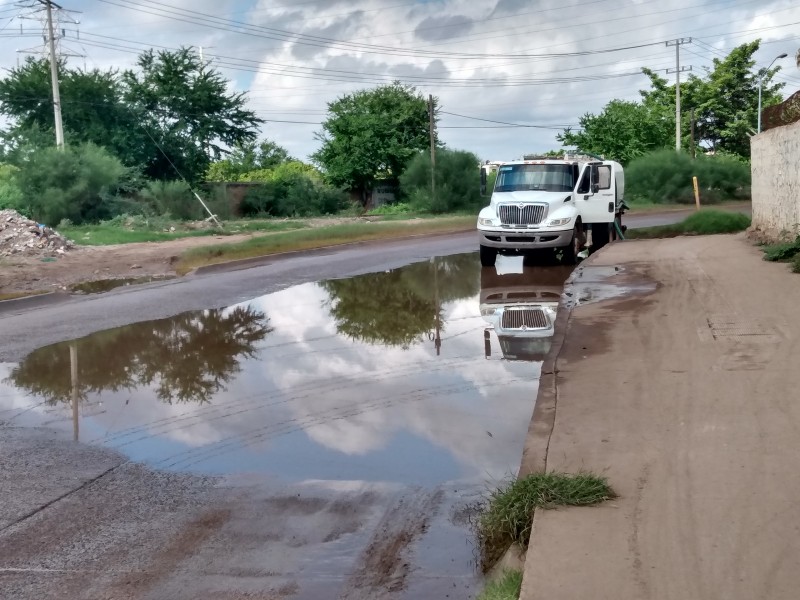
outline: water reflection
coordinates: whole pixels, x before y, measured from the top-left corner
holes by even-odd
[[[489,326],[484,330],[484,355],[491,359],[491,333],[495,333],[504,359],[516,361],[543,361],[551,348],[557,309],[564,282],[569,275],[570,269],[560,268],[524,267],[514,272],[499,272],[493,268],[484,268],[481,272],[480,313]]]
[[[439,342],[443,331],[442,314],[442,303],[471,297],[477,294],[479,265],[471,254],[435,258],[383,273],[377,273],[346,279],[328,281],[320,284],[329,294],[328,308],[339,333],[356,340],[406,348],[422,339],[423,334],[431,333],[430,340]]]
[[[393,271],[345,280],[298,286],[223,310],[199,312],[99,333],[74,342],[74,358],[70,359],[70,342],[38,350],[18,365],[0,365],[0,419],[22,426],[44,424],[66,428],[79,419],[81,440],[115,447],[133,459],[161,468],[209,473],[261,473],[283,481],[385,481],[437,485],[447,481],[485,482],[515,472],[536,395],[538,366],[523,362],[484,360],[480,334],[487,326],[480,312],[481,273],[477,257],[473,254],[431,260]],[[74,390],[76,402],[68,406]]]
[[[205,403],[241,370],[240,362],[255,356],[257,346],[271,331],[265,314],[250,307],[241,306],[226,310],[207,310],[182,314],[172,318],[108,330],[78,340],[45,347],[32,353],[11,371],[8,381],[16,387],[42,397],[50,403],[85,400],[89,394],[107,391],[132,390],[153,385],[156,398],[163,402],[190,402]]]

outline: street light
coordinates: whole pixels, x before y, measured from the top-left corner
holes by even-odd
[[[758,118],[757,133],[761,133],[761,116],[762,94],[762,82],[764,74],[768,71],[775,62],[780,59],[786,58],[789,55],[786,53],[782,53],[773,59],[769,66],[759,71],[758,88]]]

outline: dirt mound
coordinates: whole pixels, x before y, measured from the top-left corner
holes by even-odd
[[[0,210],[0,256],[55,256],[63,254],[74,247],[74,243],[62,236],[52,229],[27,218],[13,210]]]

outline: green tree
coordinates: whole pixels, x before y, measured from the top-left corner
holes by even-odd
[[[50,226],[55,226],[63,219],[69,219],[75,223],[98,220],[112,216],[112,205],[115,193],[130,175],[129,170],[115,157],[103,148],[90,144],[68,146],[61,151],[54,146],[31,153],[20,165],[15,177],[24,196],[20,207],[26,215]]]
[[[215,162],[210,165],[206,178],[207,181],[224,182],[242,181],[246,175],[252,172],[270,170],[282,164],[295,161],[289,154],[287,150],[271,140],[265,140],[259,143],[253,142],[240,143],[235,147],[227,158]]]
[[[258,125],[264,122],[246,107],[245,93],[229,93],[225,78],[199,59],[194,51],[187,47],[174,51],[145,51],[137,61],[139,71],[127,70],[122,75],[125,101],[134,113],[147,134],[148,139],[141,149],[140,163],[144,165],[145,173],[154,179],[177,179],[175,168],[192,183],[202,180],[213,158],[218,159],[226,152],[225,148],[248,142],[256,138]]]
[[[323,125],[323,130],[315,135],[323,145],[312,157],[333,184],[358,191],[364,204],[376,180],[383,179],[397,181],[411,159],[419,152],[429,147],[429,119],[427,101],[414,87],[396,82],[392,84],[345,95],[328,104],[328,116]]]
[[[415,208],[436,213],[467,209],[474,210],[481,206],[479,159],[473,153],[457,150],[441,149],[436,152],[435,187],[435,197],[431,197],[431,161],[429,152],[418,153],[410,162],[406,170],[400,177],[400,188],[403,194],[408,197]]]
[[[23,195],[18,183],[17,178],[18,168],[9,164],[0,164],[0,210],[8,208],[12,208],[16,209],[21,208],[23,201]]]
[[[598,115],[588,113],[579,119],[581,131],[574,131],[567,129],[556,137],[564,146],[575,147],[582,151],[601,155],[626,163],[648,152],[667,147],[674,136],[674,117],[664,105],[657,103],[643,103],[620,100],[611,100]]]
[[[140,143],[141,132],[136,124],[136,117],[123,102],[123,90],[118,72],[111,70],[107,71],[74,69],[70,68],[62,61],[59,65],[59,82],[65,138],[68,143],[81,143],[90,142],[106,148],[121,159],[127,166],[135,166],[136,160],[130,150]],[[51,91],[50,66],[46,59],[29,58],[23,64],[10,70],[9,74],[0,81],[0,112],[11,120],[19,136],[37,136],[36,131],[46,132],[50,144],[54,144],[54,115]]]

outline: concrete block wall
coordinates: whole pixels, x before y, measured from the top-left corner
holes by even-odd
[[[800,121],[792,124],[778,127],[762,132],[751,139],[752,197],[753,230],[763,238],[775,240],[783,238],[793,238],[800,233]]]

